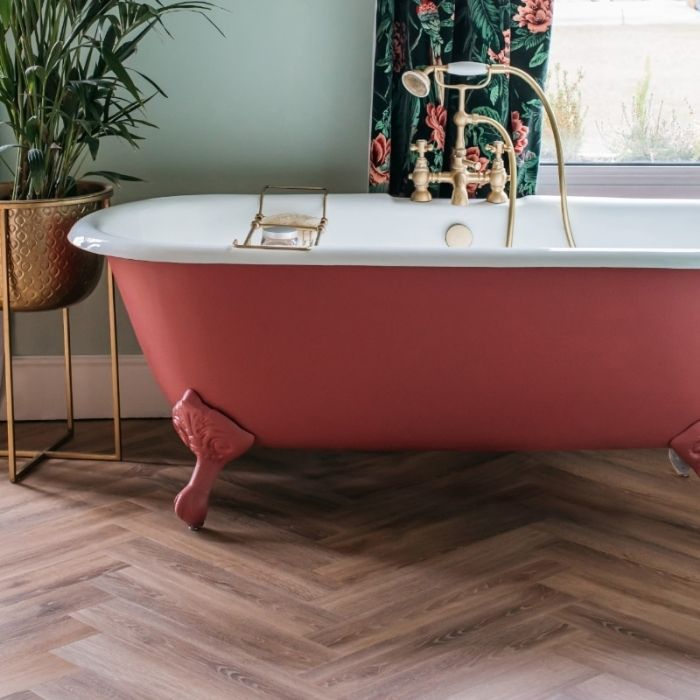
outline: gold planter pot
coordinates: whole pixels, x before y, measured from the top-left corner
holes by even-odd
[[[90,182],[80,182],[77,196],[63,199],[19,201],[10,200],[11,184],[0,183],[0,306],[2,313],[2,325],[7,423],[7,450],[0,450],[0,456],[8,458],[9,479],[14,483],[47,458],[105,461],[121,461],[121,421],[114,280],[109,265],[107,273],[114,439],[114,450],[110,453],[89,453],[58,450],[74,435],[74,409],[70,321],[69,307],[87,297],[97,287],[103,267],[103,258],[72,246],[68,240],[68,233],[79,219],[109,205],[114,190],[111,186]],[[13,312],[58,310],[62,311],[66,397],[66,431],[62,437],[44,449],[18,449],[15,440],[15,413],[13,369],[13,339],[11,316]],[[17,458],[27,459],[22,468],[18,467]]]
[[[86,252],[71,245],[67,238],[70,229],[81,218],[107,205],[112,197],[113,187],[91,182],[84,182],[79,185],[77,196],[65,199],[17,201],[10,200],[12,186],[8,183],[0,183],[0,207],[8,243],[8,272],[10,292],[10,306],[13,311],[44,311],[62,308],[75,304],[89,295],[95,288],[102,272],[103,258]],[[4,295],[0,295],[0,302],[4,304]]]

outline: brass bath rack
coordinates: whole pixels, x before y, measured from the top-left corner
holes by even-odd
[[[258,250],[278,250],[308,252],[318,245],[327,225],[327,206],[328,192],[327,188],[312,187],[273,186],[268,185],[264,187],[260,195],[259,210],[252,222],[250,230],[244,242],[240,243],[236,238],[233,243],[234,248]],[[323,210],[320,218],[307,215],[292,213],[273,214],[268,216],[264,214],[264,204],[265,196],[273,191],[280,192],[300,192],[321,194],[323,198]],[[300,245],[255,244],[252,239],[257,231],[261,231],[269,227],[288,227],[298,229],[301,241]]]

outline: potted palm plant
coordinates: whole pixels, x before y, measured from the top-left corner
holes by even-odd
[[[155,82],[129,65],[140,44],[155,30],[163,28],[166,15],[186,11],[202,14],[211,24],[208,13],[215,5],[204,0],[173,1],[155,0],[0,0],[0,103],[7,118],[1,124],[8,141],[0,147],[0,158],[13,178],[0,186],[0,224],[9,281],[10,304],[14,310],[45,310],[65,307],[82,299],[94,289],[101,273],[101,258],[80,251],[67,243],[67,233],[77,219],[109,203],[114,182],[138,179],[111,171],[86,171],[86,161],[96,160],[103,138],[117,138],[137,147],[141,128],[151,126],[144,117],[144,107],[154,96],[165,94]],[[86,180],[97,176],[101,181]]]

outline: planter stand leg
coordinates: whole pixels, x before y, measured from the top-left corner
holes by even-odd
[[[17,449],[13,365],[12,311],[10,301],[10,247],[9,234],[10,228],[9,209],[0,207],[0,288],[2,295],[2,328],[5,396],[7,429],[7,450],[0,450],[0,457],[7,457],[9,481],[16,484],[35,467],[47,459],[60,459],[114,462],[122,460],[122,443],[117,330],[115,285],[111,266],[107,264],[108,307],[111,371],[111,383],[113,403],[113,422],[114,450],[110,453],[90,453],[59,450],[65,443],[71,440],[74,434],[74,411],[70,313],[68,307],[61,307],[63,328],[64,365],[66,408],[66,431],[59,439],[47,448],[37,450]],[[18,467],[17,458],[29,459],[22,467]],[[109,207],[109,199],[102,201],[102,207]]]
[[[255,440],[254,436],[243,429],[221,413],[206,405],[193,390],[188,390],[172,410],[174,426],[179,436],[197,458],[196,466],[188,484],[178,495],[175,500],[175,513],[193,530],[199,530],[203,525],[208,511],[210,495],[219,473],[227,463],[247,451],[253,444]]]
[[[7,435],[8,446],[7,450],[9,478],[12,483],[17,482],[17,460],[15,440],[14,393],[12,354],[12,328],[10,304],[10,283],[8,263],[9,257],[9,214],[8,210],[3,210],[0,223],[2,240],[0,247],[0,264],[2,268],[2,313],[4,376],[6,407]]]

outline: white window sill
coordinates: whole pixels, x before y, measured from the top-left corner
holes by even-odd
[[[584,196],[662,198],[688,198],[695,199],[700,198],[700,164],[692,165],[672,165],[574,164],[568,164],[566,168],[568,194]],[[558,194],[557,168],[555,164],[546,163],[540,166],[537,194]]]

